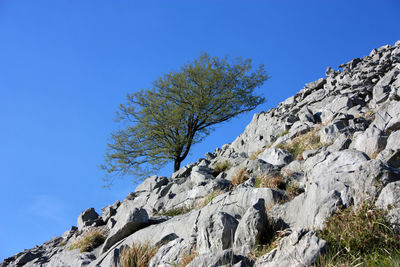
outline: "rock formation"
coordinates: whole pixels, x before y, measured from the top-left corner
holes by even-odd
[[[188,266],[305,266],[313,263],[326,246],[326,242],[316,234],[316,230],[323,228],[326,220],[338,208],[357,206],[366,199],[376,200],[376,205],[383,209],[391,207],[387,216],[397,230],[400,222],[400,97],[400,41],[393,46],[388,45],[372,50],[369,56],[354,59],[335,70],[328,68],[325,77],[306,85],[300,92],[281,103],[275,108],[255,115],[242,134],[233,141],[174,173],[169,177],[150,176],[122,201],[103,208],[100,216],[92,209],[85,210],[77,220],[78,227],[73,227],[62,235],[34,248],[24,251],[4,260],[0,266],[119,266],[122,250],[135,244],[144,243],[157,248],[157,252],[150,262],[150,266],[177,266],[185,256],[192,255]],[[100,245],[85,252],[69,247],[93,231],[101,231],[103,238]],[[269,242],[277,232],[283,233],[276,248],[258,257],[254,256],[255,246]]]

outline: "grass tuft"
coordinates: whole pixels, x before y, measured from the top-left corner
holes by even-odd
[[[244,182],[249,179],[249,177],[247,169],[243,168],[241,168],[236,172],[231,181],[232,185],[236,188],[236,187]]]
[[[263,152],[264,152],[264,149],[260,149],[262,150],[259,150],[253,153],[252,154],[249,158],[250,160],[254,160],[257,159],[258,156]]]
[[[228,161],[224,161],[222,162],[218,162],[215,167],[214,170],[215,176],[216,176],[222,172],[229,170],[232,166],[232,164]]]
[[[318,235],[327,241],[327,251],[326,255],[322,256],[316,264],[316,266],[399,266],[400,262],[400,235],[394,231],[390,224],[385,217],[386,211],[378,209],[370,201],[366,201],[357,209],[348,208],[334,213],[327,221],[323,230],[318,231]]]
[[[144,267],[149,266],[150,261],[152,257],[154,257],[158,250],[158,247],[151,246],[148,244],[143,244],[139,243],[137,244],[133,243],[131,247],[127,247],[122,250],[120,258],[120,266],[125,267]]]
[[[93,230],[95,229],[91,230],[86,234],[82,237],[73,242],[69,248],[71,250],[76,249],[80,249],[80,252],[87,252],[92,250],[100,245],[105,241],[106,237],[105,231],[101,229],[99,230]]]
[[[319,130],[316,128],[304,134],[300,135],[296,137],[288,143],[284,144],[281,143],[275,146],[276,148],[280,148],[288,151],[292,154],[294,159],[299,160],[303,160],[302,153],[307,150],[313,150],[321,148],[324,145],[320,142],[320,138],[317,132]]]
[[[255,185],[256,188],[267,187],[267,188],[280,189],[284,190],[285,188],[285,184],[282,180],[282,175],[278,174],[271,175],[269,174],[264,174],[266,175],[259,176],[256,178]]]
[[[194,207],[192,206],[184,206],[182,207],[175,208],[168,210],[164,211],[164,210],[159,212],[158,215],[161,216],[176,216],[188,213],[194,209]]]
[[[195,250],[190,250],[189,252],[184,254],[181,259],[179,263],[176,265],[173,266],[175,267],[184,267],[188,265],[198,254]]]

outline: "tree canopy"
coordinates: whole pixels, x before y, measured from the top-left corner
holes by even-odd
[[[112,133],[102,168],[110,174],[131,175],[137,178],[142,178],[154,171],[158,170],[169,162],[174,161],[174,171],[178,170],[182,161],[186,158],[192,145],[200,142],[207,136],[216,124],[224,122],[242,113],[252,110],[265,101],[264,97],[255,94],[254,90],[265,82],[268,78],[263,65],[252,71],[251,60],[238,58],[231,60],[226,58],[211,57],[205,53],[192,62],[186,64],[177,72],[171,72],[158,78],[153,84],[152,89],[144,89],[127,95],[127,102],[120,105],[117,115],[117,121],[122,122],[120,129]]]

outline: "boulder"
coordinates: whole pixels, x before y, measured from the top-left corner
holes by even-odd
[[[267,231],[271,231],[273,229],[268,229],[267,216],[265,210],[265,203],[264,199],[259,199],[254,205],[250,206],[240,221],[237,227],[235,236],[234,241],[234,248],[239,248],[245,246],[244,251],[250,252],[258,244],[260,244],[264,241]]]
[[[282,149],[270,148],[264,151],[260,154],[258,155],[258,159],[264,160],[266,162],[273,165],[282,166],[286,165],[292,161],[293,159],[293,155],[289,152]]]
[[[382,131],[377,128],[373,124],[373,126],[368,128],[365,132],[358,132],[354,134],[353,141],[350,146],[350,147],[366,153],[370,158],[376,158],[379,152],[385,148],[386,144],[387,138]]]
[[[312,231],[308,232],[302,230],[300,231],[293,231],[290,235],[285,237],[280,241],[279,246],[270,252],[260,257],[255,263],[254,267],[266,267],[270,266],[273,267],[277,266],[288,267],[296,267],[311,266],[317,259],[320,253],[325,249],[326,241],[317,237],[316,233]]]
[[[77,225],[79,230],[82,230],[84,227],[93,225],[94,224],[98,221],[99,217],[98,213],[93,209],[95,208],[89,208],[81,213],[77,220]]]
[[[102,248],[102,253],[106,252],[109,248],[117,242],[126,237],[130,235],[136,231],[150,224],[148,214],[145,209],[132,207],[128,201],[126,201],[121,204],[117,211],[116,218],[116,224],[111,230]]]
[[[395,229],[400,230],[400,181],[396,181],[396,182],[389,183],[388,185],[384,187],[379,196],[376,202],[377,207],[382,209],[386,209],[388,212],[387,216],[390,222],[394,227]]]
[[[250,261],[248,260],[244,257],[239,255],[235,255],[233,251],[230,249],[226,249],[228,250],[218,251],[213,251],[209,253],[201,254],[199,255],[190,262],[187,266],[188,267],[211,267],[226,266],[224,265],[231,266],[236,266],[233,264],[236,264],[240,262],[244,265],[238,265],[241,266],[250,266]]]

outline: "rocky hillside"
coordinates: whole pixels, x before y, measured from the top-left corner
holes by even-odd
[[[386,218],[394,229],[399,229],[400,215],[400,101],[400,41],[393,46],[388,45],[375,49],[366,57],[358,58],[339,66],[339,70],[327,69],[325,77],[306,85],[300,92],[284,101],[276,108],[255,115],[243,133],[231,144],[227,144],[194,163],[187,165],[169,177],[150,176],[122,201],[103,208],[100,216],[94,209],[87,209],[78,217],[77,226],[41,245],[17,254],[3,261],[0,266],[131,266],[128,261],[134,252],[144,251],[153,266],[303,266],[312,264],[326,252],[328,243],[318,234],[326,225],[327,220],[336,211],[348,208],[353,209],[368,201],[380,209],[387,209]]]

